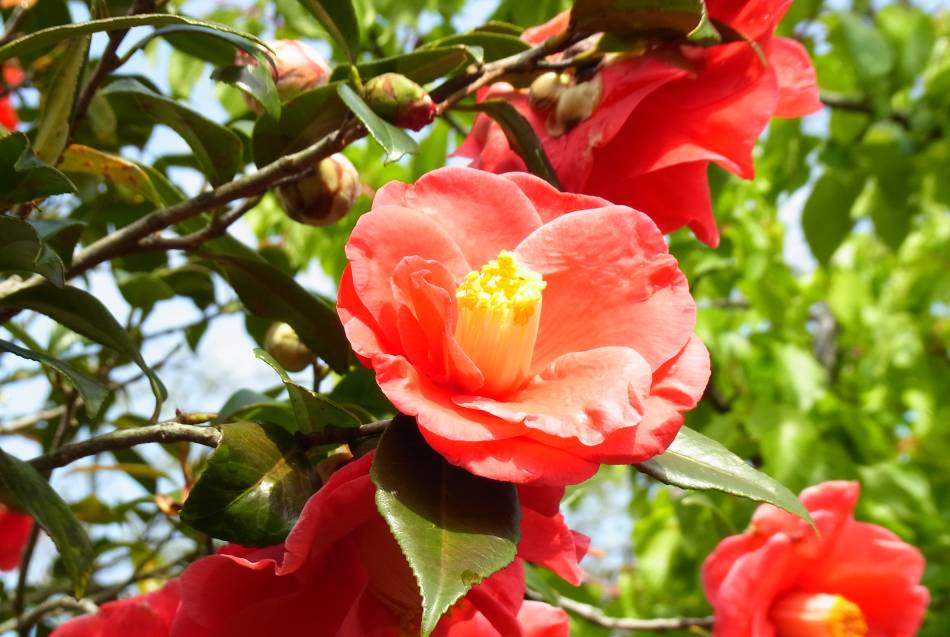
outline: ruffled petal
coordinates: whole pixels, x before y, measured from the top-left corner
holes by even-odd
[[[548,222],[567,213],[590,209],[599,208],[612,205],[609,201],[599,197],[560,191],[544,180],[532,174],[523,172],[508,172],[502,176],[517,185],[528,196],[544,223]]]
[[[792,3],[792,0],[707,0],[707,7],[711,18],[727,24],[749,38],[757,40],[772,33],[778,25]]]
[[[17,513],[0,504],[0,570],[10,570],[18,568],[23,549],[29,537],[33,522],[30,516],[23,514]]]
[[[524,637],[570,637],[570,623],[566,612],[560,608],[556,608],[542,602],[526,601],[518,614],[518,620],[521,625]]]
[[[521,541],[518,547],[518,555],[527,561],[547,568],[574,586],[580,586],[583,575],[579,565],[579,560],[586,552],[590,540],[585,536],[572,532],[567,526],[559,510],[559,505],[565,489],[557,487],[543,487],[520,485],[518,491],[522,514],[521,523]]]
[[[690,295],[687,282],[653,222],[642,213],[617,206],[573,213],[557,218],[530,235],[515,251],[520,263],[542,275],[547,284],[544,291],[539,333],[532,365],[538,371],[563,354],[610,346],[629,347],[637,351],[654,371],[680,351],[690,338],[695,322],[695,303]]]
[[[774,113],[774,117],[796,118],[821,110],[823,106],[819,97],[816,72],[807,51],[801,43],[787,38],[773,38],[769,44],[768,59],[777,76],[779,95],[779,100]]]

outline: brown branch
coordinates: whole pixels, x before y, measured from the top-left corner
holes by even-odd
[[[597,607],[559,595],[556,600],[558,605],[575,615],[594,625],[612,630],[633,631],[655,631],[659,632],[677,630],[694,627],[705,628],[711,628],[714,624],[714,617],[683,617],[648,619],[609,616]],[[528,590],[526,596],[532,599],[544,601],[544,597],[538,593]]]
[[[60,416],[65,410],[65,405],[60,405],[54,408],[43,410],[33,415],[20,417],[7,422],[4,426],[0,427],[0,436],[18,434],[23,430],[31,427],[42,421],[51,419]]]
[[[254,197],[246,200],[240,205],[212,219],[206,227],[201,230],[180,237],[164,238],[157,236],[148,236],[137,243],[136,251],[161,251],[173,249],[184,250],[191,250],[201,246],[204,242],[224,235],[229,227],[257,205],[262,197]]]
[[[14,630],[19,632],[27,631],[46,616],[59,611],[72,611],[80,613],[95,613],[99,607],[92,601],[88,599],[77,600],[69,595],[45,600],[18,618],[14,617],[0,623],[0,634]]]
[[[392,420],[381,420],[350,428],[337,427],[325,429],[321,431],[299,436],[304,444],[311,447],[330,444],[351,442],[361,438],[379,435],[391,424]]]

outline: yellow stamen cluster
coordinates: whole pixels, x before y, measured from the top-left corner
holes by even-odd
[[[456,291],[458,314],[455,336],[460,345],[484,375],[485,383],[479,393],[487,395],[498,395],[519,388],[527,379],[538,330],[541,308],[542,292],[546,284],[540,275],[518,264],[513,254],[503,250],[496,259],[491,260],[479,270],[468,273]]]
[[[821,593],[792,593],[780,599],[772,609],[770,617],[776,627],[776,637],[867,637],[868,627],[862,611],[855,603],[840,595]]]

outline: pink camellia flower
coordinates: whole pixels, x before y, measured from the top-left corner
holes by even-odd
[[[401,412],[415,417],[428,443],[451,462],[482,476],[510,482],[555,485],[575,484],[593,475],[600,463],[638,463],[664,451],[683,424],[682,412],[695,406],[709,378],[709,353],[694,334],[695,306],[686,281],[653,222],[640,212],[590,196],[561,193],[536,177],[521,173],[498,175],[469,168],[449,167],[430,172],[413,185],[393,181],[378,191],[371,211],[360,218],[345,249],[349,262],[340,285],[337,309],[356,354],[374,370],[381,389]]]
[[[180,589],[178,580],[171,580],[162,588],[154,592],[104,604],[97,613],[76,618],[65,623],[54,631],[50,637],[154,637],[169,637],[170,627],[178,608],[180,599]]]
[[[421,598],[414,576],[374,502],[375,487],[369,476],[372,453],[337,470],[306,505],[299,520],[283,545],[254,550],[233,546],[191,564],[181,576],[182,603],[171,632],[172,637],[257,637],[261,635],[331,635],[335,637],[392,637],[420,630]],[[519,622],[525,588],[522,558],[539,562],[574,584],[581,582],[577,561],[586,549],[587,539],[569,532],[556,508],[563,489],[528,489],[521,496],[523,516],[519,556],[513,563],[472,588],[440,623],[434,635],[438,637],[457,637],[451,629],[455,624],[484,622],[504,637],[543,636],[547,633],[522,633]]]
[[[639,209],[649,215],[665,233],[688,225],[700,240],[715,247],[720,239],[711,208],[706,170],[710,161],[746,179],[754,177],[752,149],[771,117],[797,117],[820,109],[814,69],[804,48],[794,40],[772,36],[792,0],[707,0],[709,16],[756,41],[767,62],[747,42],[732,42],[711,47],[663,45],[638,56],[609,56],[591,78],[551,74],[539,78],[531,90],[517,90],[501,82],[480,93],[480,99],[505,99],[518,108],[536,131],[565,190],[598,196]],[[501,127],[482,114],[456,155],[474,158],[473,166],[494,172],[524,170],[524,163],[509,146]],[[523,38],[534,45],[566,28],[570,13],[563,13],[544,25],[525,31]]]
[[[0,570],[15,570],[19,565],[23,549],[28,540],[33,522],[30,516],[18,513],[0,503]]]
[[[929,599],[928,590],[919,584],[925,562],[919,551],[880,526],[856,521],[852,514],[860,492],[857,482],[826,482],[801,492],[801,500],[810,513],[821,535],[815,534],[805,521],[768,504],[758,509],[747,532],[724,539],[706,561],[703,568],[703,583],[706,594],[715,611],[715,637],[913,637],[920,627]]]
[[[561,609],[552,607],[544,603],[531,601],[525,601],[517,613],[517,620],[523,637],[569,637],[570,631],[569,621],[566,613]],[[507,635],[499,633],[481,613],[472,613],[466,617],[459,617],[445,632],[444,637],[507,637]]]
[[[295,40],[273,40],[266,43],[271,50],[274,63],[272,73],[281,102],[286,102],[302,92],[319,87],[327,83],[331,72],[330,66],[318,51],[305,43]],[[238,51],[236,60],[240,64],[256,64],[256,60],[243,51]],[[254,101],[252,108],[259,113],[261,107]]]

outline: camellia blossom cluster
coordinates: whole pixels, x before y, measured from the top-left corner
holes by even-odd
[[[803,520],[771,505],[762,505],[755,514],[747,532],[725,539],[705,561],[702,580],[707,597],[715,610],[715,637],[905,637],[918,633],[929,599],[928,590],[919,584],[925,564],[920,552],[883,527],[854,520],[853,513],[860,492],[857,482],[826,482],[803,491],[800,498],[815,522],[817,533]]]
[[[639,54],[609,55],[592,76],[576,77],[569,73],[543,78],[533,87],[535,95],[502,82],[480,92],[480,100],[501,99],[514,105],[534,128],[565,190],[603,197],[615,203],[628,205],[649,215],[665,234],[687,225],[703,242],[716,247],[719,235],[710,204],[707,171],[710,161],[746,179],[754,177],[752,151],[756,141],[772,117],[798,117],[821,109],[814,70],[805,49],[797,41],[772,35],[792,0],[707,0],[709,16],[754,42],[736,41],[708,47],[665,44]],[[479,115],[470,135],[455,154],[474,159],[472,166],[495,172],[525,170],[525,164],[510,146],[501,127],[485,115]],[[565,12],[543,25],[525,31],[523,38],[533,45],[566,30],[570,14]]]
[[[696,310],[687,282],[654,223],[641,212],[594,197],[560,192],[538,178],[524,173],[497,175],[469,168],[448,167],[432,171],[411,185],[392,181],[377,192],[371,211],[360,218],[345,249],[349,262],[339,289],[338,311],[356,355],[375,371],[380,388],[401,412],[415,417],[426,440],[449,461],[482,476],[510,482],[561,485],[577,483],[591,476],[602,463],[630,464],[648,459],[664,451],[683,424],[682,412],[696,406],[709,377],[709,354],[694,333]]]

